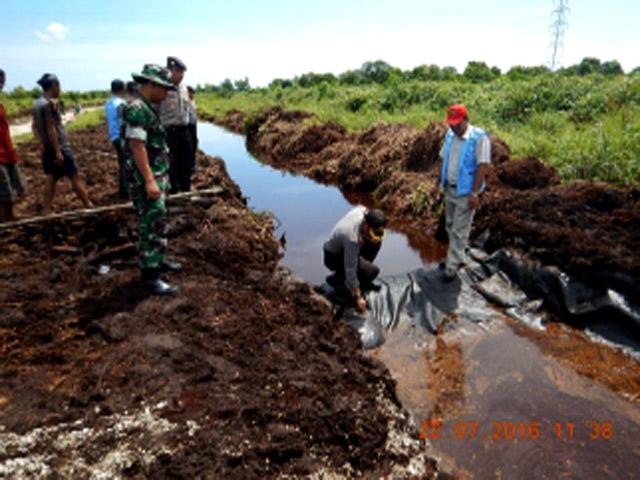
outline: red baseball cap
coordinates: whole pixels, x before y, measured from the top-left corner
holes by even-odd
[[[468,117],[468,112],[465,106],[461,104],[456,104],[449,107],[445,121],[448,125],[452,126],[460,124],[464,120]]]

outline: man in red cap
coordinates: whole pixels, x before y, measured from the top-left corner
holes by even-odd
[[[449,127],[440,153],[443,163],[439,184],[444,192],[446,227],[449,240],[449,246],[446,260],[444,264],[444,280],[451,281],[457,276],[457,271],[465,262],[465,254],[474,213],[480,204],[480,196],[485,187],[485,180],[491,159],[491,149],[489,137],[483,130],[470,124],[467,110],[464,105],[457,104],[449,107],[445,121]]]

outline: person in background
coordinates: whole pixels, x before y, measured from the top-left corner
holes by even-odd
[[[198,118],[197,117],[197,107],[195,101],[195,89],[189,85],[187,88],[190,101],[188,105],[188,127],[190,135],[192,148],[191,167],[191,173],[194,173],[196,168],[196,158],[198,146],[197,125]]]
[[[127,95],[128,100],[134,99],[136,96],[137,91],[138,87],[137,83],[133,81],[130,81],[126,83]]]
[[[32,129],[42,146],[42,164],[46,179],[42,214],[47,215],[51,213],[53,200],[57,182],[62,177],[68,177],[71,183],[72,188],[85,208],[91,208],[92,204],[83,185],[78,176],[78,167],[56,101],[60,96],[61,92],[60,83],[55,74],[45,73],[37,82],[43,90],[43,94],[35,101],[32,113],[33,118]]]
[[[363,313],[366,309],[366,301],[363,295],[363,290],[378,290],[373,282],[379,273],[379,268],[373,263],[381,247],[387,220],[383,212],[376,209],[369,210],[362,206],[357,206],[340,219],[331,232],[330,238],[324,245],[324,262],[326,267],[335,273],[327,278],[327,282],[341,297],[344,293],[353,298],[359,311]]]
[[[444,191],[446,229],[449,240],[446,261],[442,264],[444,280],[448,282],[456,278],[458,269],[465,264],[467,246],[475,210],[479,207],[481,195],[485,188],[485,181],[491,160],[491,145],[488,135],[481,129],[469,123],[468,111],[464,105],[457,104],[449,107],[445,121],[449,127],[446,133],[440,156],[443,162],[440,180],[438,184]]]
[[[138,238],[139,260],[143,282],[148,292],[155,295],[171,295],[178,292],[178,288],[163,281],[160,277],[161,271],[182,271],[180,263],[168,261],[165,256],[167,242],[166,235],[166,196],[169,185],[168,177],[169,167],[168,147],[166,141],[166,134],[154,107],[166,98],[168,91],[175,88],[168,70],[153,64],[146,64],[141,73],[131,74],[139,86],[136,97],[126,105],[123,116],[127,175],[132,198],[138,217]]]
[[[15,220],[14,209],[14,204],[24,193],[24,183],[18,167],[19,158],[12,143],[9,124],[7,119],[4,105],[0,102],[0,222],[5,222]],[[0,69],[0,92],[4,89],[6,78],[4,70]]]
[[[179,59],[175,57],[167,57],[167,67],[171,73],[171,79],[176,89],[169,92],[165,100],[160,104],[159,111],[160,119],[167,132],[167,141],[170,151],[170,189],[171,193],[191,191],[191,161],[193,150],[188,126],[189,120],[188,107],[190,103],[187,88],[182,82],[187,66]]]
[[[111,82],[111,96],[107,101],[104,108],[107,125],[109,139],[113,146],[116,153],[118,165],[118,193],[120,198],[124,200],[129,198],[125,176],[123,144],[122,133],[122,115],[126,102],[124,98],[126,94],[125,84],[122,80],[116,79]]]

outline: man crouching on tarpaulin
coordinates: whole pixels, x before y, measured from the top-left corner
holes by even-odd
[[[358,206],[345,215],[333,228],[330,238],[324,245],[324,262],[326,267],[334,273],[327,278],[327,282],[339,295],[353,298],[359,311],[363,313],[366,309],[366,302],[363,296],[363,290],[377,290],[372,281],[379,275],[379,268],[372,263],[379,252],[384,235],[384,231],[387,221],[383,212],[376,209],[369,210],[362,206]]]

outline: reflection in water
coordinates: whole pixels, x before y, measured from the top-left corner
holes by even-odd
[[[307,178],[284,173],[256,161],[246,150],[243,137],[229,133],[211,124],[201,123],[199,127],[200,148],[208,154],[222,157],[225,161],[230,176],[241,188],[251,207],[272,212],[277,219],[275,224],[280,226],[277,236],[286,234],[287,246],[282,263],[310,283],[321,284],[328,272],[323,265],[322,248],[336,222],[359,201],[355,198],[353,203],[348,202],[338,189],[321,185]],[[388,232],[376,262],[383,275],[402,273],[422,266],[420,255],[408,245],[406,236],[398,233],[391,227]]]
[[[428,440],[446,466],[463,476],[478,478],[618,478],[635,478],[640,470],[640,428],[639,397],[624,399],[602,385],[623,386],[621,392],[638,392],[639,363],[620,357],[601,345],[579,341],[562,330],[550,338],[550,332],[534,332],[503,317],[467,284],[462,284],[459,312],[447,318],[455,319],[435,337],[422,329],[414,329],[401,324],[387,334],[385,345],[369,354],[384,362],[397,382],[398,397],[414,418],[417,426],[433,419],[441,421],[440,438]],[[254,160],[246,151],[243,138],[213,126],[202,124],[200,128],[201,146],[207,153],[224,157],[231,176],[250,199],[250,206],[274,212],[286,232],[288,247],[283,263],[308,281],[318,283],[326,275],[321,256],[322,246],[334,224],[352,206],[336,189],[319,185],[305,178],[283,174]],[[446,247],[419,231],[392,222],[392,228],[409,236],[390,231],[377,260],[384,274],[409,272],[427,262],[443,259]],[[608,440],[601,435],[607,421],[616,435]],[[350,202],[371,205],[368,199],[349,195]],[[567,438],[568,425],[574,426],[573,438]],[[599,433],[592,439],[595,424]]]
[[[406,222],[397,221],[392,217],[390,220],[390,228],[398,232],[402,233],[410,249],[419,253],[420,258],[425,264],[438,262],[444,259],[446,255],[447,247],[444,243],[437,241],[434,236],[423,230],[416,228],[412,225]],[[373,209],[377,206],[370,195],[356,192],[342,192],[345,198],[352,204],[361,204]]]

